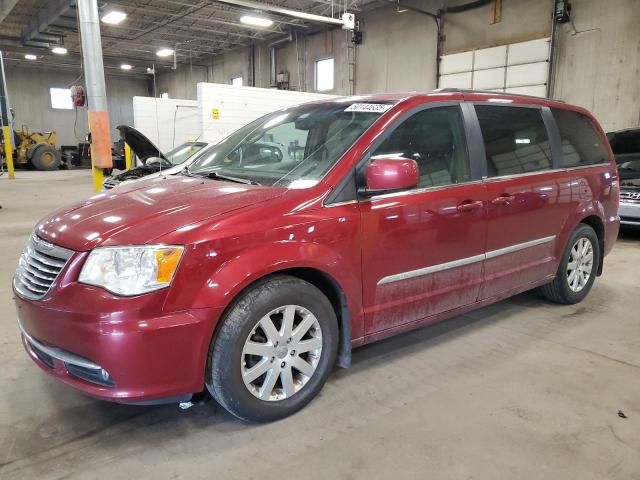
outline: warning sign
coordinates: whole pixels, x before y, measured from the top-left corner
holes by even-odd
[[[220,110],[217,108],[213,108],[211,111],[211,113],[212,119],[217,120],[220,118]]]

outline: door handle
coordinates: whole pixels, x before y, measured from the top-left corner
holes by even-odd
[[[471,212],[477,209],[482,207],[483,202],[479,201],[465,200],[465,201],[458,205],[457,204],[456,210],[459,212]]]
[[[503,194],[491,200],[492,205],[501,206],[510,206],[513,200],[513,195]]]

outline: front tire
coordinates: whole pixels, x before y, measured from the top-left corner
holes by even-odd
[[[554,280],[540,288],[542,295],[549,300],[562,304],[574,304],[583,300],[589,292],[595,280],[600,259],[600,248],[598,238],[593,228],[585,224],[580,224],[574,231],[569,240],[564,252]]]
[[[319,393],[335,363],[339,335],[336,316],[331,303],[318,288],[298,278],[287,276],[274,276],[251,287],[235,302],[221,320],[222,324],[210,348],[206,386],[211,394],[225,409],[243,421],[270,422],[291,415],[305,406]]]

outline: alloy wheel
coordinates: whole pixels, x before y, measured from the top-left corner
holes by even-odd
[[[591,241],[585,237],[580,237],[574,244],[569,253],[569,260],[567,266],[567,281],[570,288],[573,292],[580,292],[587,284],[592,273],[593,267],[593,246]]]
[[[256,397],[264,401],[277,401],[289,398],[303,388],[313,375],[318,365],[322,352],[322,331],[317,318],[306,308],[296,305],[286,305],[273,310],[258,320],[244,343],[241,360],[241,372],[243,381],[248,390]]]

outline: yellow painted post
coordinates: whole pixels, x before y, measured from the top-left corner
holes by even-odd
[[[131,149],[127,143],[124,144],[125,162],[125,166],[126,170],[128,170],[132,168],[132,154]]]
[[[14,167],[13,160],[13,154],[10,126],[3,126],[3,133],[5,152],[5,157],[7,165],[8,177],[10,179],[15,179]]]
[[[93,166],[92,168],[93,174],[93,187],[95,192],[97,192],[101,191],[103,187],[104,177],[103,169],[98,167]]]

